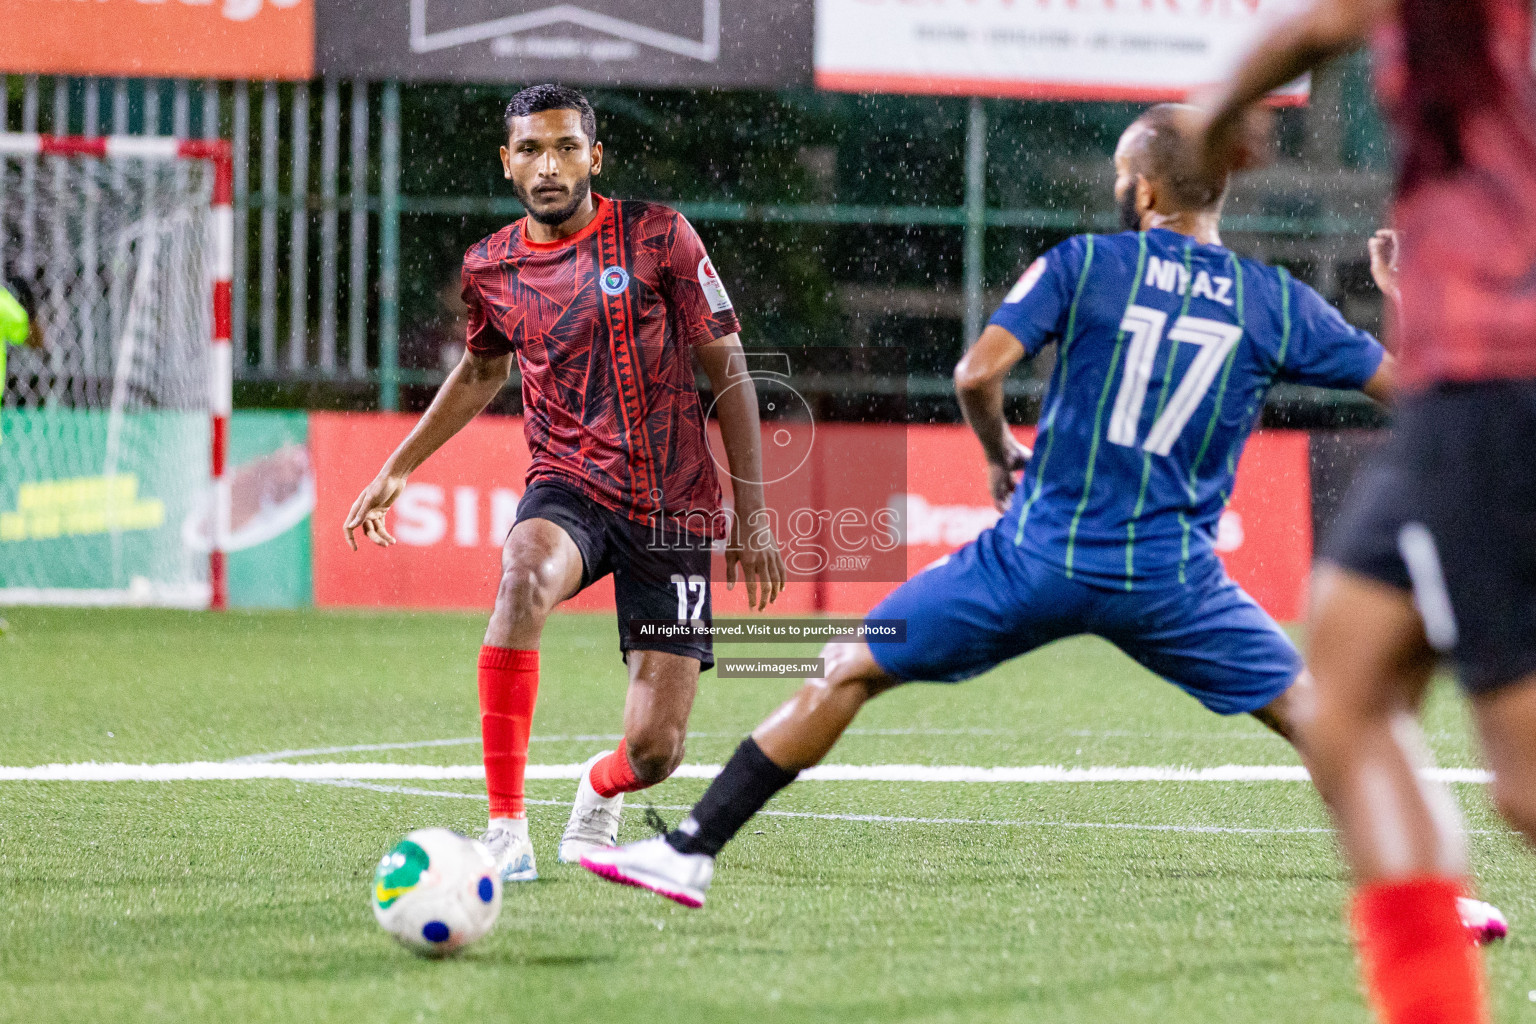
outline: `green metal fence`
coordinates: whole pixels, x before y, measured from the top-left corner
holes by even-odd
[[[402,333],[417,328],[425,291],[486,226],[520,216],[522,210],[488,166],[496,108],[509,90],[403,88],[396,83],[201,83],[11,77],[2,127],[69,133],[222,134],[233,138],[236,156],[237,278],[234,325],[238,376],[245,387],[335,386],[330,401],[398,409],[409,391],[439,382],[443,368],[402,359]],[[827,97],[625,93],[609,90],[594,95],[607,126],[626,128],[627,160],[651,167],[622,181],[628,192],[669,201],[710,235],[779,230],[812,234],[819,277],[796,288],[832,293],[849,285],[825,251],[870,249],[902,242],[906,291],[949,296],[930,311],[951,347],[905,382],[866,382],[872,392],[897,384],[915,396],[949,394],[938,365],[979,334],[993,296],[1035,247],[1077,231],[1117,227],[1102,178],[1114,134],[1137,112],[1135,107]],[[1338,255],[1374,229],[1384,191],[1379,128],[1357,64],[1318,84],[1317,110],[1286,115],[1281,142],[1290,154],[1337,167],[1337,188],[1325,179],[1304,195],[1271,195],[1234,211],[1225,228],[1337,297],[1344,295]],[[824,196],[789,182],[787,149],[809,142],[832,152],[836,170]],[[828,313],[796,341],[837,342],[839,298],[822,296],[809,303]],[[718,145],[732,180],[718,185],[695,167],[698,147]],[[1072,153],[1082,169],[1057,180],[1040,170]],[[687,137],[676,128],[697,122],[725,141]],[[1021,377],[1011,388],[1020,399],[1038,394],[1038,381]],[[777,272],[772,246],[765,246],[759,262]],[[803,257],[793,240],[780,243],[786,257]],[[422,242],[423,225],[436,225],[436,241]],[[778,170],[747,181],[758,164]],[[747,307],[749,321],[773,310]]]

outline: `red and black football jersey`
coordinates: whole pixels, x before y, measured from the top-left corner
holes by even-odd
[[[1400,235],[1400,305],[1390,323],[1399,362],[1399,386],[1413,392],[1436,383],[1536,378],[1536,82],[1531,69],[1532,20],[1529,0],[1481,0],[1490,23],[1492,68],[1503,86],[1500,94],[1464,118],[1457,131],[1464,165],[1460,170],[1423,181],[1397,196],[1392,220]],[[1410,75],[1403,25],[1393,23],[1376,35],[1378,92],[1404,147],[1415,144],[1412,113],[1408,106]]]
[[[463,262],[463,296],[469,311],[467,346],[478,355],[516,354],[522,374],[526,439],[533,458],[526,482],[555,478],[575,487],[602,505],[638,521],[719,510],[721,494],[695,378],[692,349],[740,330],[733,307],[697,233],[680,213],[658,204],[596,198],[600,208],[591,224],[573,236],[553,243],[530,242],[522,219],[475,244]]]

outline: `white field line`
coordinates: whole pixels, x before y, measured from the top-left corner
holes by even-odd
[[[315,747],[252,754],[230,759],[230,763],[265,763],[303,757],[351,753],[477,745],[482,742],[479,736],[446,739]],[[1068,730],[1060,734],[1076,738],[1114,738],[1284,741],[1271,733],[1184,732],[1168,733],[1125,731]],[[1039,731],[1030,729],[970,728],[941,729],[937,728],[850,728],[842,735],[874,737],[943,736],[999,736],[1038,735]],[[621,734],[564,734],[542,735],[534,734],[529,742],[562,743],[592,742],[616,743],[623,738]],[[717,738],[740,739],[744,733],[706,732],[687,732],[687,739]]]
[[[1331,835],[1334,829],[1319,827],[1270,828],[1256,827],[1125,823],[1119,822],[1073,822],[1061,821],[953,818],[801,812],[764,809],[754,817],[772,817],[842,822],[982,826],[1017,828],[1098,830],[1206,834],[1271,835]],[[485,801],[484,794],[425,789],[348,780],[305,780],[312,784],[362,789],[374,792],[414,796]],[[572,801],[526,799],[525,803],[538,806],[569,807]],[[1508,830],[1468,829],[1466,835],[1515,835]],[[653,805],[657,811],[691,812],[693,807],[677,805]]]
[[[483,765],[440,765],[324,762],[306,763],[199,762],[144,764],[90,762],[33,766],[0,766],[0,781],[164,782],[177,781],[236,781],[270,779],[406,781],[483,780]],[[1068,767],[1057,765],[993,767],[934,765],[832,765],[811,767],[799,776],[804,781],[833,781],[1044,784],[1055,783],[1204,782],[1307,782],[1310,778],[1300,766],[1230,765],[1207,768],[1177,767]],[[581,764],[528,765],[526,778],[533,780],[576,780],[582,770]],[[1432,769],[1424,775],[1441,782],[1483,784],[1492,781],[1489,772],[1475,769]],[[684,764],[673,774],[676,779],[712,779],[720,770],[720,765]]]
[[[983,826],[1029,828],[1092,829],[1180,833],[1266,835],[1302,835],[1331,834],[1333,830],[1328,828],[1257,828],[1195,825],[1167,825],[1123,823],[1065,822],[1058,821],[951,818],[798,812],[765,809],[758,812],[756,817],[773,817],[859,823],[876,823]],[[345,780],[306,780],[318,784],[403,795],[486,801],[484,794],[424,789]],[[570,807],[571,801],[525,799],[526,804],[543,806]],[[688,812],[694,808],[680,805],[651,805],[660,811]]]
[[[481,743],[481,737],[472,737],[404,742],[380,743],[295,749],[253,754],[229,759],[229,764],[260,764],[288,760],[299,757],[331,755],[358,752],[368,752],[461,746]]]
[[[293,749],[247,755],[230,759],[228,763],[239,764],[256,764],[289,760],[294,758],[352,753],[475,745],[481,745],[481,736],[404,742],[377,743]],[[530,737],[530,742],[587,742],[616,743],[624,737],[620,734],[567,734],[563,735],[535,735]],[[687,733],[688,739],[727,734]]]

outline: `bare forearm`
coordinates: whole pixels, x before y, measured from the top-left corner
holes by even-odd
[[[738,514],[749,514],[764,507],[765,501],[762,484],[761,432],[755,385],[746,370],[745,356],[738,335],[732,334],[695,349],[695,357],[708,378],[716,401],[716,412],[732,478],[733,497]]]
[[[755,387],[749,378],[728,388],[719,398],[715,408],[732,480],[733,501],[739,514],[764,508],[765,498],[762,477],[761,431]]]
[[[1393,0],[1317,0],[1305,11],[1277,25],[1248,56],[1210,104],[1213,135],[1235,132],[1246,108],[1310,70],[1359,45],[1376,22],[1393,8]]]
[[[1396,359],[1388,353],[1376,372],[1361,389],[1366,395],[1381,404],[1390,407],[1394,405],[1397,397],[1397,380]]]
[[[507,379],[510,360],[474,361],[467,359],[454,368],[417,424],[388,460],[384,472],[391,475],[411,473],[483,410],[497,394]]]
[[[731,476],[736,515],[725,552],[726,589],[733,587],[739,570],[745,583],[748,608],[760,612],[775,600],[786,583],[786,568],[765,512],[761,447],[761,431],[755,386],[747,373],[745,356],[738,335],[731,334],[694,349],[696,360],[709,379]]]
[[[1217,130],[1235,126],[1246,108],[1335,55],[1338,51],[1322,45],[1316,40],[1304,18],[1295,18],[1285,24],[1248,57],[1215,102],[1212,121]]]
[[[1004,414],[1004,388],[1002,379],[985,381],[970,387],[957,387],[956,394],[964,418],[976,435],[989,462],[1000,465],[1008,463],[1011,437]]]
[[[963,416],[978,438],[989,462],[995,465],[1009,465],[1015,444],[1004,416],[1004,380],[1026,352],[1022,344],[1009,332],[995,325],[989,325],[975,344],[965,353],[954,371],[955,391]]]

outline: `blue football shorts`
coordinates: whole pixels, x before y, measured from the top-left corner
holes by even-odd
[[[1005,533],[994,528],[942,561],[922,571],[883,600],[867,618],[907,621],[904,643],[871,643],[874,659],[892,677],[905,681],[960,682],[1053,641],[1082,633],[1107,639],[1144,667],[1182,689],[1218,715],[1246,713],[1263,708],[1288,689],[1303,669],[1303,660],[1291,640],[1245,591],[1229,578],[1215,556],[1187,568],[1185,582],[1127,592],[1068,578],[1063,570],[1019,549]]]

